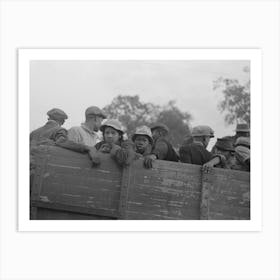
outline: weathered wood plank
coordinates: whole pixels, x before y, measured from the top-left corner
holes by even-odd
[[[143,167],[143,160],[138,160],[131,165],[127,178],[126,187],[126,213],[125,218],[130,220],[135,219],[199,219],[200,207],[200,197],[201,193],[200,188],[200,168],[192,167],[186,171],[188,165],[175,168],[175,165],[180,165],[177,163],[172,163],[171,170],[168,170],[169,162],[156,161],[153,169],[148,170]],[[185,176],[187,172],[189,176]]]
[[[232,171],[216,168],[212,174],[203,174],[202,183],[202,190],[201,213],[201,219],[222,220],[235,219],[244,220],[250,220],[250,172]]]
[[[64,211],[45,208],[37,208],[36,220],[109,220],[116,219],[109,217],[105,216],[101,216],[90,214],[92,215],[84,214],[80,214],[76,212]],[[77,230],[79,230],[78,227]]]
[[[36,159],[38,164],[35,174],[39,178],[33,182],[33,194],[31,198],[33,203],[43,203],[43,207],[63,210],[72,211],[77,211],[83,213],[94,214],[100,210],[105,211],[106,215],[114,217],[118,216],[118,212],[120,196],[120,190],[122,171],[112,160],[109,160],[110,155],[106,154],[102,155],[102,160],[103,164],[97,168],[92,168],[89,160],[86,155],[81,154],[55,147],[49,147],[43,150],[42,154]]]

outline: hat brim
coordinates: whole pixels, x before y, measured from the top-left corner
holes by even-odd
[[[150,143],[153,143],[153,140],[149,135],[145,134],[134,134],[131,139],[132,139],[133,143],[134,142],[136,137],[139,136],[145,136],[149,139]]]
[[[123,136],[124,132],[110,125],[101,125],[100,127],[100,131],[104,133],[106,127],[108,127],[112,128],[117,131],[121,134],[122,134]]]
[[[218,145],[216,145],[214,146],[220,150],[224,151],[228,151],[233,152],[235,151],[234,148],[226,147]]]

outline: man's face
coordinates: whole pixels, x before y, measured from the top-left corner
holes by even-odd
[[[159,131],[158,129],[153,129],[152,131],[152,135],[153,139],[156,139],[160,136]]]
[[[104,119],[100,116],[95,116],[92,120],[95,132],[96,130],[97,132],[100,128],[101,124],[103,120]]]
[[[65,123],[65,119],[55,119],[56,122],[61,126]]]
[[[149,140],[146,136],[142,135],[137,135],[134,142],[135,142],[136,150],[137,152],[142,153],[144,152],[146,148],[149,144]]]

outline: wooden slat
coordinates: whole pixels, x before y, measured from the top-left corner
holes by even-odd
[[[138,160],[132,164],[127,173],[126,180],[126,213],[125,218],[130,220],[135,219],[199,219],[200,209],[200,198],[201,194],[200,185],[200,169],[198,166],[188,169],[188,165],[161,161],[156,161],[153,168],[149,170],[144,168],[142,160]],[[185,176],[187,172],[189,176]]]
[[[71,211],[75,211],[86,214],[97,214],[101,211],[110,217],[117,217],[119,209],[120,193],[122,170],[111,160],[109,160],[110,155],[106,154],[102,155],[100,167],[95,168],[91,167],[91,163],[86,155],[81,154],[55,147],[50,147],[42,152],[41,157],[37,159],[38,164],[35,175],[39,178],[34,184],[33,192],[37,195],[32,196],[33,205],[37,205],[38,208],[41,202],[43,207]],[[42,168],[42,161],[44,164]]]
[[[250,220],[250,173],[246,172],[226,170],[224,169],[215,168],[212,174],[203,174],[202,181],[202,189],[201,212],[201,219],[220,220]]]

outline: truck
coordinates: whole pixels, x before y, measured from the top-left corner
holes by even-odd
[[[216,168],[210,173],[202,173],[201,166],[177,162],[157,160],[153,163],[153,168],[149,169],[144,168],[142,158],[135,160],[129,166],[121,167],[107,154],[101,154],[101,164],[94,168],[88,155],[79,153],[55,146],[47,146],[41,145],[34,155],[33,171],[30,182],[30,220],[112,220],[116,219],[133,220],[250,220],[250,173],[239,171]]]

